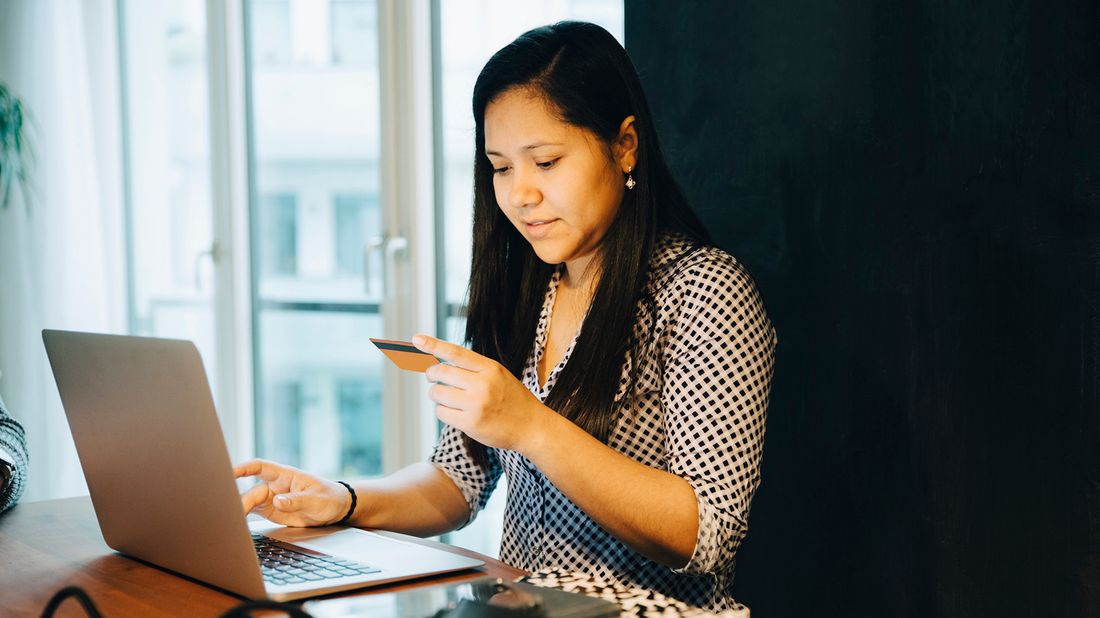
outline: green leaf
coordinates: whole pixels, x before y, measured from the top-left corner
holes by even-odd
[[[12,188],[17,185],[26,205],[30,209],[30,196],[29,185],[33,156],[26,133],[25,116],[25,106],[4,84],[0,82],[0,209],[6,209],[13,198]]]

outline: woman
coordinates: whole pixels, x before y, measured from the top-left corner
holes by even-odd
[[[237,476],[257,476],[263,481],[242,496],[245,509],[286,525],[306,526],[342,523],[429,536],[468,525],[487,501],[502,472],[508,476],[509,491],[500,559],[525,570],[555,567],[646,588],[710,609],[728,608],[735,552],[746,531],[750,500],[757,486],[775,337],[751,278],[731,256],[713,247],[673,181],[658,148],[655,129],[636,74],[624,50],[606,30],[588,23],[565,22],[529,31],[493,56],[478,77],[473,98],[476,138],[473,260],[466,337],[471,350],[418,334],[413,344],[447,362],[428,369],[431,396],[445,428],[429,463],[416,464],[387,477],[343,486],[271,462],[253,461],[238,467]]]

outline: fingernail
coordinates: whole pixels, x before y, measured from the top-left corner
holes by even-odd
[[[425,337],[420,335],[414,335],[411,340],[412,343],[417,346],[421,346],[426,345],[427,341]]]
[[[274,501],[277,508],[284,509],[289,506],[289,499],[284,496],[275,496]]]

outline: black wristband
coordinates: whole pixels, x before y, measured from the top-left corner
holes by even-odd
[[[357,504],[357,496],[355,491],[347,482],[341,481],[336,481],[342,485],[350,492],[351,498],[351,504],[347,512],[340,520],[336,522],[337,525],[346,523],[350,519],[354,512]]]

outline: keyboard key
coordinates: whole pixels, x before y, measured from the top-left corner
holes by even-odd
[[[310,554],[303,551],[299,551],[257,534],[252,536],[261,566],[261,570],[265,580],[279,584],[342,578],[377,572],[378,569],[353,561],[325,555]]]

